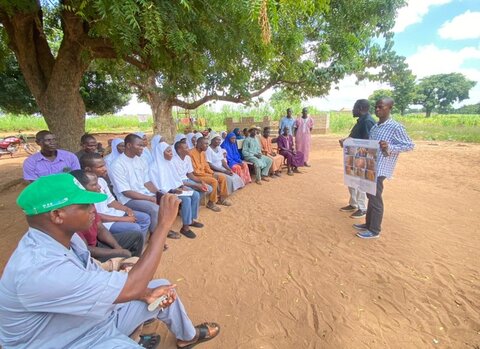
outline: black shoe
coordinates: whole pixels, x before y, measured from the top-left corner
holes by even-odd
[[[340,208],[340,211],[345,212],[351,212],[357,210],[357,208],[350,205]]]
[[[194,239],[196,236],[196,234],[191,230],[184,231],[180,230],[181,231],[179,232],[185,236],[190,239]]]
[[[350,218],[355,219],[362,218],[366,216],[366,211],[360,210],[360,209],[356,211],[351,215],[350,214]]]
[[[204,226],[205,225],[201,223],[196,221],[193,221],[192,224],[189,225],[192,227],[199,228],[203,228]]]
[[[354,228],[359,231],[364,231],[368,230],[368,228],[366,224],[353,224],[353,228]]]

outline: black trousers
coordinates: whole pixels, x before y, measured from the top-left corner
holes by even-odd
[[[144,238],[142,233],[138,232],[125,232],[123,233],[118,233],[113,235],[116,240],[121,247],[130,251],[132,255],[132,257],[135,256],[139,257],[142,252],[144,244]],[[104,262],[110,258],[121,257],[125,257],[121,255],[117,256],[113,255],[113,256],[102,258],[97,258],[99,261]],[[99,242],[97,244],[98,247],[109,248],[111,247]]]
[[[381,226],[383,218],[384,209],[383,200],[382,196],[384,187],[383,184],[386,177],[385,176],[381,176],[377,178],[377,188],[376,195],[369,194],[367,193],[368,200],[368,204],[366,216],[366,226],[371,232],[379,234],[381,231]]]

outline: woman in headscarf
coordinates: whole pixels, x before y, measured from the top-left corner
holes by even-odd
[[[104,158],[105,164],[106,162],[107,169],[110,168],[114,161],[119,155],[123,153],[125,149],[124,140],[124,139],[119,138],[115,138],[111,143],[111,153]]]
[[[155,147],[159,145],[164,140],[162,136],[157,134],[158,135],[154,135],[151,140],[151,152],[153,156],[155,148]]]
[[[193,149],[195,147],[196,143],[197,135],[195,133],[191,132],[186,135],[187,143],[189,149]]]
[[[172,193],[177,195],[182,202],[181,209],[182,222],[183,224],[180,233],[191,239],[195,238],[196,234],[189,228],[192,227],[202,228],[203,224],[195,221],[198,215],[200,196],[198,192],[191,190],[183,185],[182,181],[172,164],[173,152],[172,147],[165,142],[161,142],[155,149],[154,156],[154,162],[150,168],[150,177],[154,185],[161,191],[165,193]]]
[[[242,159],[237,145],[236,138],[235,134],[232,132],[226,135],[225,141],[221,144],[221,148],[223,148],[226,152],[226,157],[227,163],[233,172],[240,176],[245,184],[251,183],[251,178],[248,166]]]
[[[227,188],[229,196],[235,191],[244,187],[245,183],[243,181],[240,176],[233,172],[229,166],[226,160],[226,150],[220,147],[221,137],[216,135],[212,140],[210,145],[207,149],[206,153],[206,157],[210,167],[214,172],[221,173],[225,175],[227,182]]]
[[[227,134],[227,132],[225,131],[221,131],[221,144],[225,141]]]
[[[279,153],[286,158],[288,171],[287,174],[291,176],[293,175],[293,172],[299,173],[298,167],[304,166],[304,154],[294,149],[294,141],[292,135],[289,134],[289,129],[286,125],[282,131],[282,135],[278,137],[277,141]]]
[[[235,128],[233,131],[234,134],[237,140],[245,139],[245,138],[242,134],[240,130],[240,128]]]
[[[135,132],[135,136],[136,135],[143,139],[144,143],[144,148],[142,153],[141,158],[144,159],[149,167],[153,164],[153,158],[152,153],[151,153],[149,148],[148,147],[148,139],[145,133],[143,132]]]

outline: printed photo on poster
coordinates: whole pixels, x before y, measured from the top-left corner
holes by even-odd
[[[377,169],[377,162],[379,147],[378,141],[372,140],[365,140],[349,138],[344,141],[344,182],[347,186],[359,189],[370,194],[375,195],[376,193]]]

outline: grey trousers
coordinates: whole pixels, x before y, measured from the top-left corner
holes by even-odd
[[[368,199],[368,204],[366,216],[366,226],[371,232],[379,234],[381,231],[381,226],[383,218],[384,208],[382,195],[383,191],[383,184],[386,177],[382,176],[377,178],[377,188],[376,195],[367,194]]]
[[[144,247],[145,239],[144,235],[140,232],[125,232],[119,233],[113,235],[113,236],[121,247],[130,251],[133,256],[140,257]],[[101,258],[97,258],[100,262],[104,262],[111,258],[120,257],[125,257],[120,255],[118,256],[113,256]],[[106,245],[101,242],[97,242],[97,247],[110,248],[112,247]]]
[[[159,205],[150,201],[144,200],[133,200],[133,199],[128,201],[125,205],[135,211],[144,212],[150,216],[150,232],[154,231],[158,224]]]
[[[133,301],[126,303],[118,304],[116,308],[116,326],[118,330],[129,337],[137,327],[146,321],[155,318],[163,322],[175,336],[178,339],[188,341],[194,338],[196,334],[196,330],[188,316],[181,301],[178,297],[171,305],[162,311],[158,309],[152,312],[148,311],[147,304],[141,301]],[[148,287],[153,288],[163,285],[169,285],[170,281],[163,279],[157,279],[150,282]]]
[[[350,195],[349,205],[350,205],[354,207],[363,211],[366,211],[367,207],[366,204],[367,198],[366,193],[358,189],[352,187],[348,187]]]

